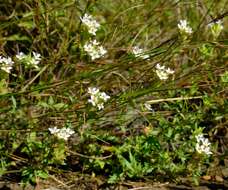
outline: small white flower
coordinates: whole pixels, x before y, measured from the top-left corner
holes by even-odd
[[[104,103],[103,102],[98,104],[97,103],[98,110],[104,109]]]
[[[41,59],[41,55],[39,53],[33,52],[32,51],[32,55],[33,55],[29,61],[28,60],[28,64],[34,66],[37,70],[39,68],[38,65],[40,63]]]
[[[197,142],[204,141],[204,137],[203,134],[200,134],[196,136],[196,138]]]
[[[98,51],[101,57],[107,53],[107,52],[106,48],[105,50],[103,46],[99,46],[98,49]]]
[[[156,72],[157,76],[161,79],[159,80],[167,80],[168,78],[168,74],[165,72],[161,70],[156,70]]]
[[[24,63],[27,64],[27,65],[35,67],[37,69],[39,68],[38,65],[40,62],[42,58],[40,54],[35,52],[32,52],[32,56],[30,53],[30,55],[26,55],[22,52],[19,52],[16,56],[16,58],[20,61],[26,62]]]
[[[110,100],[110,96],[108,95],[104,92],[100,92],[99,89],[98,89],[94,87],[93,88],[89,87],[88,90],[89,95],[90,93],[90,99],[87,101],[90,103],[94,106],[98,108],[99,110],[104,109],[104,104],[109,98]]]
[[[53,128],[49,128],[50,133],[57,136],[58,138],[63,139],[67,141],[69,137],[75,133],[72,129],[68,128],[63,128],[59,129],[55,127]]]
[[[208,27],[210,27],[210,28],[214,26],[215,25],[219,25],[222,30],[224,28],[222,24],[221,20],[218,20],[218,21],[210,23],[209,25],[208,23]]]
[[[151,105],[152,104],[150,104],[146,102],[145,104],[144,102],[144,107],[149,111],[154,111]]]
[[[23,52],[19,52],[16,56],[17,59],[21,61],[27,57]]]
[[[165,66],[160,66],[162,65],[158,64],[155,66],[156,70],[157,71],[155,71],[158,76],[160,79],[161,80],[167,80],[169,76],[169,75],[174,73],[174,71],[169,68],[165,68]]]
[[[92,95],[99,93],[99,89],[98,89],[94,87],[89,87],[88,90],[89,95],[90,94],[94,94]]]
[[[72,129],[68,128],[64,128],[60,129],[61,130],[57,133],[57,137],[61,139],[68,140],[69,137],[75,133]]]
[[[96,106],[98,104],[99,100],[99,96],[94,94],[92,95],[91,95],[90,99],[87,101],[89,102],[94,106]]]
[[[223,29],[224,28],[221,21],[219,19],[218,21],[208,24],[208,26],[211,30],[212,34],[214,37],[218,37],[221,32]]]
[[[41,54],[34,52],[32,52],[34,60],[35,60],[35,62],[40,62],[41,60]],[[38,64],[39,63],[37,63],[37,64]]]
[[[83,46],[85,47],[83,47],[86,52],[90,55],[92,60],[94,60],[104,56],[107,52],[106,48],[105,50],[103,46],[99,46],[99,43],[95,40],[91,41],[93,42],[87,43]]]
[[[155,66],[157,70],[165,70],[165,66],[164,65],[162,66],[159,64],[158,64]]]
[[[193,32],[191,27],[189,25],[188,27],[188,23],[187,20],[180,20],[177,26],[178,26],[179,29],[181,33],[190,34]]]
[[[0,69],[4,70],[5,72],[10,73],[13,67],[12,67],[14,63],[11,58],[12,57],[4,57],[0,56]]]
[[[167,68],[166,71],[168,74],[173,74],[174,72],[174,70],[172,70],[169,68]]]
[[[201,154],[203,153],[208,155],[213,153],[210,151],[210,146],[211,144],[207,138],[203,137],[203,134],[199,134],[201,135],[197,135],[196,138],[197,142],[196,147],[196,151]]]
[[[49,130],[51,134],[56,134],[61,130],[56,127],[52,127],[54,128],[48,128],[48,130]]]
[[[132,53],[133,53],[135,57],[139,57],[143,59],[148,59],[149,57],[149,55],[148,54],[144,54],[144,50],[138,47],[139,46],[134,46],[132,49]]]
[[[96,35],[96,31],[100,28],[100,24],[90,15],[86,14],[81,18],[82,23],[83,23],[87,26],[88,30],[89,33],[93,35]]]
[[[106,102],[109,98],[110,100],[110,96],[105,93],[106,92],[101,92],[100,94],[100,98],[104,100]]]

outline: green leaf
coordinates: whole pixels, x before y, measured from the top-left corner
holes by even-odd
[[[52,96],[50,96],[48,100],[48,104],[51,105],[55,104],[54,103],[54,100]]]
[[[103,169],[105,165],[105,162],[101,160],[95,160],[95,163],[98,164],[101,169]]]
[[[8,82],[4,79],[0,80],[0,94],[4,94],[8,92],[7,83]]]
[[[221,75],[221,81],[224,83],[228,83],[228,71],[227,71]]]
[[[16,100],[12,95],[11,98],[13,105],[13,106],[14,111],[17,107],[17,103]]]
[[[120,176],[117,174],[115,173],[109,177],[108,182],[109,184],[113,184],[117,182],[119,179],[120,181]]]
[[[35,171],[36,176],[37,176],[44,179],[48,178],[49,176],[47,172],[42,170],[37,170],[39,171]]]
[[[63,103],[58,103],[53,106],[53,107],[58,110],[62,109],[67,107],[67,105]]]
[[[34,21],[23,21],[18,24],[19,27],[23,27],[29,29],[33,29],[35,26],[33,22]]]
[[[27,140],[29,142],[35,142],[36,140],[36,132],[31,132],[28,137]]]
[[[31,39],[27,36],[23,36],[16,34],[14,35],[10,35],[12,36],[6,37],[7,42],[8,41],[27,41],[31,42]]]

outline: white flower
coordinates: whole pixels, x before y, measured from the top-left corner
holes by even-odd
[[[27,57],[23,52],[19,52],[16,56],[17,59],[21,61]]]
[[[72,129],[68,128],[64,128],[60,129],[61,130],[57,133],[57,137],[61,139],[68,140],[69,137],[75,133]]]
[[[169,68],[167,68],[166,71],[168,74],[173,74],[174,72],[174,70],[172,70]]]
[[[33,66],[37,69],[39,68],[38,65],[40,63],[41,59],[41,55],[39,53],[33,52],[32,53],[33,56],[29,57],[31,58],[29,59],[27,64]]]
[[[210,151],[210,146],[211,144],[207,138],[203,137],[203,134],[199,134],[201,135],[197,135],[196,138],[197,142],[196,147],[196,151],[201,154],[203,153],[208,155],[213,153]]]
[[[210,28],[214,26],[215,25],[219,25],[222,30],[224,28],[222,24],[221,20],[218,20],[218,21],[210,23],[209,25],[208,23],[208,27],[210,27]]]
[[[91,15],[85,14],[81,19],[82,23],[84,23],[88,28],[88,32],[93,35],[96,35],[96,31],[99,29],[100,25]]]
[[[154,67],[156,67],[156,71],[155,71],[158,76],[160,79],[161,80],[167,80],[169,76],[169,75],[174,73],[174,71],[169,68],[165,68],[165,66],[160,66],[162,65],[158,64]]]
[[[211,30],[212,34],[214,37],[218,37],[221,32],[223,29],[224,28],[220,20],[217,21],[209,24],[208,25]]]
[[[87,101],[90,102],[93,106],[97,106],[98,102],[99,102],[99,98],[98,95],[91,95],[90,99]]]
[[[14,63],[10,57],[4,57],[0,56],[0,68],[5,71],[5,72],[10,73],[13,67],[12,67]]]
[[[102,102],[103,103],[99,103],[97,104],[98,110],[104,109],[104,103]]]
[[[134,57],[139,57],[143,59],[148,59],[149,57],[149,55],[148,54],[144,54],[144,50],[138,47],[139,46],[134,46],[132,50],[132,53],[136,56]]]
[[[146,102],[145,104],[144,102],[144,107],[149,111],[154,111],[151,105],[152,104],[150,104]]]
[[[190,34],[193,32],[191,27],[189,25],[188,27],[188,22],[185,20],[180,20],[180,21],[177,26],[178,26],[179,29],[181,33]]]
[[[101,92],[100,94],[100,98],[104,100],[106,102],[109,98],[110,100],[110,96],[105,93],[106,92]]]
[[[91,41],[93,42],[87,43],[84,45],[84,50],[90,55],[92,60],[94,60],[103,56],[107,53],[107,50],[102,47],[104,46],[99,46],[99,43],[95,40]]]
[[[90,94],[94,94],[92,95],[99,93],[99,89],[98,89],[94,87],[89,87],[88,90],[89,95]]]
[[[160,70],[156,70],[156,73],[160,79],[161,80],[167,80],[168,78],[168,74],[165,72]]]
[[[56,127],[52,128],[49,128],[50,133],[57,136],[57,137],[61,139],[68,140],[69,137],[75,133],[72,129],[68,128],[63,128],[59,129]]]
[[[204,137],[203,134],[200,134],[195,137],[197,141],[197,142],[204,141]]]
[[[49,130],[51,134],[56,134],[61,130],[56,127],[52,127],[54,128],[48,128],[48,130]]]
[[[33,57],[33,58],[31,62],[30,62],[32,66],[33,64],[36,68],[39,63],[40,63],[41,59],[41,55],[39,53],[33,52],[32,51]]]
[[[39,68],[38,65],[40,62],[42,58],[40,54],[35,52],[32,52],[32,55],[26,55],[22,52],[19,52],[16,56],[16,58],[20,61],[26,62],[24,63],[27,64],[27,65],[35,67],[37,69]]]
[[[93,88],[89,87],[88,90],[89,95],[90,93],[90,99],[87,101],[90,103],[94,106],[98,108],[100,110],[104,108],[104,104],[109,98],[110,100],[110,96],[108,95],[104,92],[100,92],[99,89],[98,89],[94,87]]]
[[[158,64],[155,66],[157,70],[165,70],[165,66],[164,65],[162,66],[159,64]]]

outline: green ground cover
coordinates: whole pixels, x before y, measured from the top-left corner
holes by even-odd
[[[189,178],[197,185],[201,177],[212,179],[216,176],[223,180],[227,179],[228,155],[228,135],[227,124],[228,106],[227,95],[228,69],[228,33],[227,28],[228,4],[226,0],[108,0],[61,0],[57,1],[45,0],[28,0],[22,1],[2,0],[0,8],[0,175],[3,180],[18,180],[25,184],[36,184],[42,179],[54,178],[54,176],[68,176],[69,181],[80,176],[103,176],[105,183],[114,184],[130,179],[134,180],[173,181],[177,183],[183,178]]]

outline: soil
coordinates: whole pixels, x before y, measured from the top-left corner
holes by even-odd
[[[228,179],[221,181],[216,181],[216,178],[208,180],[201,179],[198,186],[193,185],[189,180],[185,179],[182,180],[181,184],[176,184],[167,182],[165,183],[154,182],[147,180],[143,181],[126,181],[118,184],[112,185],[105,183],[102,178],[89,176],[85,177],[80,177],[73,180],[65,181],[68,179],[59,179],[53,176],[52,176],[47,180],[38,182],[36,186],[29,185],[23,188],[21,184],[13,182],[5,181],[0,181],[0,190],[228,190]]]

